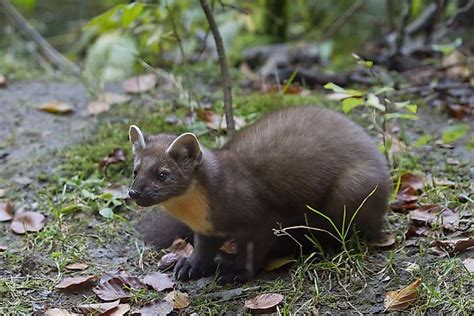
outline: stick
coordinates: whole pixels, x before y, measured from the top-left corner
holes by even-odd
[[[354,3],[351,7],[344,12],[342,16],[340,16],[325,34],[322,39],[321,41],[323,41],[329,38],[330,38],[337,33],[356,11],[362,7],[365,1],[366,0],[358,0],[358,1]]]
[[[15,8],[8,0],[0,0],[0,5],[4,10],[7,17],[11,19],[17,28],[22,31],[32,40],[40,47],[44,54],[53,64],[59,68],[69,72],[73,74],[80,74],[80,68],[76,65],[67,59],[46,41],[41,35]]]
[[[229,137],[232,138],[235,133],[235,124],[233,115],[232,92],[231,84],[230,80],[228,67],[224,45],[213,15],[210,7],[207,0],[200,0],[201,6],[205,14],[215,41],[216,46],[221,70],[221,74],[223,82],[224,104],[224,110],[226,118],[227,129]]]

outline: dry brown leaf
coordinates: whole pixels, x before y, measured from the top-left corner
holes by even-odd
[[[262,294],[248,300],[246,300],[244,306],[249,309],[252,310],[256,310],[260,311],[273,309],[274,308],[279,304],[281,303],[284,297],[280,294],[272,293],[265,293],[267,294]]]
[[[169,268],[175,264],[181,257],[174,253],[169,253],[164,255],[160,258],[160,259],[158,263],[158,268],[162,270],[165,270]]]
[[[176,238],[173,242],[169,249],[170,252],[182,257],[187,257],[191,255],[193,251],[193,246],[185,240],[181,238]]]
[[[220,250],[228,254],[234,255],[232,254],[237,254],[238,248],[238,246],[235,240],[228,240],[224,242],[225,243],[221,246]]]
[[[399,290],[391,291],[387,292],[385,297],[384,304],[386,310],[403,310],[407,309],[410,305],[414,303],[417,298],[417,290],[421,283],[421,279],[419,277],[418,279],[406,287]]]
[[[14,214],[13,206],[11,202],[7,201],[8,202],[0,202],[0,222],[8,221],[12,219]]]
[[[74,263],[66,265],[65,268],[69,270],[75,270],[79,271],[84,270],[88,268],[88,265],[85,263],[77,262],[79,263]]]
[[[401,181],[400,185],[400,189],[405,189],[403,188],[409,187],[413,188],[415,191],[419,191],[423,190],[425,181],[424,177],[411,173],[406,173],[401,176],[400,182]]]
[[[81,314],[71,313],[64,309],[56,308],[52,308],[54,309],[50,309],[46,310],[44,315],[47,316],[78,316]]]
[[[457,238],[446,240],[438,240],[434,241],[434,245],[436,249],[441,251],[444,250],[451,254],[453,254],[465,251],[469,248],[474,247],[474,237],[468,237],[464,238]]]
[[[106,169],[109,165],[114,164],[120,163],[126,161],[126,157],[124,152],[122,148],[115,148],[114,150],[99,162],[99,167],[102,168]]]
[[[471,273],[474,273],[474,258],[465,258],[467,259],[463,260],[463,264],[467,270]]]
[[[90,101],[88,104],[87,109],[88,113],[92,115],[96,115],[101,113],[109,111],[111,107],[109,103],[102,101]]]
[[[450,102],[446,102],[445,104],[444,102],[444,106],[450,116],[457,119],[462,119],[466,116],[471,114],[472,110],[469,106],[464,106],[459,104],[455,104]]]
[[[423,226],[415,226],[412,222],[405,234],[406,239],[409,239],[413,237],[426,236],[431,236],[433,235],[433,231],[428,228],[429,227]]]
[[[3,88],[7,86],[7,82],[6,77],[2,74],[0,74],[0,88]]]
[[[94,293],[101,299],[104,301],[127,300],[132,296],[130,292],[124,289],[124,283],[121,279],[117,278],[113,278],[107,281],[100,284],[93,288]]]
[[[66,114],[71,113],[74,109],[75,108],[71,105],[63,102],[55,101],[51,101],[41,105],[37,108],[38,110],[54,114]]]
[[[189,306],[190,303],[188,294],[186,293],[181,292],[177,290],[174,290],[166,295],[164,299],[166,301],[173,303],[173,308],[176,309],[183,309]]]
[[[425,205],[409,212],[409,219],[418,225],[424,225],[430,227],[434,227],[440,218],[440,223],[444,228],[449,230],[454,231],[457,226],[459,222],[459,215],[455,212],[448,208],[444,208],[438,205]]]
[[[174,283],[166,274],[158,272],[152,272],[144,277],[143,282],[143,283],[148,285],[155,289],[156,291],[160,292],[166,289],[170,289],[174,287]]]
[[[173,311],[173,303],[166,301],[154,301],[149,304],[146,305],[139,310],[138,310],[132,314],[135,315],[147,316],[151,315],[160,316],[165,316],[169,314]]]
[[[59,284],[55,286],[55,288],[66,291],[70,291],[83,290],[90,288],[97,279],[98,278],[94,275],[88,275],[90,276],[85,276],[71,277],[63,279]]]
[[[369,245],[376,247],[383,248],[389,248],[395,245],[395,235],[390,233],[384,233],[378,240],[374,240],[369,242]]]
[[[107,312],[115,308],[120,305],[120,300],[116,300],[116,301],[104,303],[87,304],[83,304],[76,307],[84,313],[98,313],[102,314]]]
[[[44,227],[45,223],[45,216],[40,213],[32,211],[22,211],[15,214],[11,223],[10,228],[14,233],[19,234],[24,234],[27,232],[38,232]]]
[[[131,78],[123,82],[122,85],[124,89],[127,93],[136,94],[148,91],[155,87],[157,80],[156,76],[153,74],[145,74],[147,75],[142,75],[134,77]]]
[[[269,260],[266,264],[264,268],[264,270],[268,272],[278,269],[291,263],[297,262],[294,256],[285,256],[287,257],[282,257]]]
[[[129,287],[131,287],[137,289],[146,288],[146,287],[141,281],[138,277],[132,276],[130,276],[127,272],[123,270],[118,270],[120,271],[110,271],[104,272],[99,281],[99,284],[104,283],[110,280],[115,278],[120,280],[123,283]]]
[[[118,306],[108,311],[101,316],[122,316],[127,314],[130,310],[130,305],[128,304],[119,304]]]

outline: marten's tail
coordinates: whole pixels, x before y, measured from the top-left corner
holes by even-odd
[[[179,221],[162,210],[158,210],[154,209],[144,214],[138,224],[138,229],[142,235],[145,242],[146,243],[160,249],[168,248],[176,238],[183,238],[192,243],[193,241],[193,233],[191,229]]]

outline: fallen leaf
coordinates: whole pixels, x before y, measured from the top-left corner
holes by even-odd
[[[222,251],[228,254],[237,254],[238,248],[238,246],[235,240],[228,240],[224,242],[220,249]]]
[[[444,250],[451,254],[453,254],[465,251],[469,248],[474,247],[474,237],[469,237],[465,238],[457,238],[446,240],[438,240],[434,241],[434,245],[437,250]]]
[[[463,264],[467,270],[471,273],[474,273],[474,258],[466,258],[463,262]]]
[[[272,293],[265,293],[267,294],[262,294],[248,300],[246,300],[244,306],[248,309],[258,311],[269,310],[274,308],[279,304],[281,303],[284,297],[280,294]]]
[[[166,274],[159,272],[152,272],[144,277],[143,282],[143,283],[148,285],[155,289],[156,291],[160,292],[166,289],[170,289],[174,287],[174,283]]]
[[[401,176],[400,182],[401,181],[400,185],[400,189],[403,189],[409,187],[413,188],[415,191],[419,191],[423,190],[425,181],[423,176],[422,178],[422,176],[411,173],[406,173]]]
[[[5,251],[9,248],[5,245],[0,244],[0,252],[1,252]]]
[[[395,245],[395,235],[390,233],[384,233],[383,236],[382,236],[377,240],[370,241],[369,244],[371,246],[382,248],[389,248]]]
[[[120,305],[120,300],[116,300],[112,302],[103,303],[89,304],[85,304],[77,306],[78,309],[85,313],[98,313],[102,314],[107,312],[115,308]]]
[[[127,102],[131,100],[131,97],[127,95],[125,95],[114,93],[106,92],[98,97],[98,101],[101,101],[107,103],[111,105],[123,103]]]
[[[74,109],[75,108],[71,105],[63,102],[55,101],[51,101],[41,105],[37,108],[38,110],[54,114],[66,114],[71,113]]]
[[[55,286],[55,288],[66,291],[70,291],[83,290],[90,288],[94,284],[92,283],[98,279],[95,275],[88,275],[90,276],[85,276],[71,277],[63,279],[59,284]]]
[[[145,74],[147,75],[142,75],[134,77],[131,78],[123,82],[122,85],[124,89],[127,93],[136,94],[148,91],[155,87],[157,80],[156,76],[153,74]]]
[[[112,184],[103,191],[104,193],[108,193],[112,194],[115,198],[125,200],[130,199],[128,195],[128,187],[124,185],[116,183],[115,183],[113,184]]]
[[[170,253],[163,255],[160,259],[157,265],[159,269],[164,270],[169,268],[175,264],[181,257],[174,253]]]
[[[294,256],[285,256],[287,257],[282,257],[269,260],[266,264],[264,268],[264,270],[268,272],[278,269],[291,263],[297,262]]]
[[[151,315],[158,316],[165,316],[169,314],[173,311],[173,303],[166,301],[154,301],[144,306],[139,310],[138,310],[132,314],[134,315],[138,315],[147,316]]]
[[[419,198],[419,197],[416,191],[413,187],[409,186],[399,190],[395,199],[395,200],[390,206],[393,211],[399,212],[403,212],[407,210],[413,209],[417,207],[416,203]]]
[[[119,304],[118,306],[110,310],[103,314],[103,316],[122,316],[126,314],[130,311],[130,305],[128,304]]]
[[[121,279],[117,278],[113,278],[107,281],[100,284],[93,288],[94,293],[101,299],[105,301],[128,300],[132,296],[130,292],[124,289],[124,283]]]
[[[0,222],[8,221],[12,219],[14,214],[13,213],[13,207],[12,203],[8,201],[9,202],[0,202]]]
[[[24,211],[22,212],[17,212],[14,216],[10,226],[10,228],[14,233],[19,234],[24,234],[27,232],[38,232],[44,227],[45,223],[45,216],[40,213],[32,211]]]
[[[114,150],[99,162],[99,167],[102,168],[106,169],[109,165],[124,162],[126,161],[126,157],[124,152],[122,148],[115,148]]]
[[[446,159],[446,163],[449,165],[459,165],[460,162],[457,159],[449,157],[449,158]]]
[[[428,227],[424,226],[417,226],[412,223],[413,224],[409,226],[407,231],[405,234],[405,238],[408,239],[412,238],[413,237],[425,236],[429,236],[433,235],[433,231],[431,231]]]
[[[74,263],[66,265],[65,268],[69,270],[77,270],[79,271],[84,270],[88,268],[88,265],[84,263],[78,262],[79,263]]]
[[[87,109],[88,113],[92,115],[96,115],[101,113],[106,112],[110,110],[110,104],[106,102],[102,101],[90,101],[88,104]]]
[[[197,115],[206,125],[209,129],[216,130],[227,130],[227,125],[225,115],[220,115],[210,110],[206,109],[197,109]],[[234,116],[234,120],[236,129],[237,130],[245,126],[245,121],[242,117]]]
[[[386,310],[403,310],[407,309],[410,305],[414,303],[417,298],[417,290],[421,283],[421,279],[419,277],[418,279],[403,289],[392,291],[387,292],[385,297],[384,304]]]
[[[186,293],[181,292],[177,290],[173,290],[173,291],[169,293],[165,296],[164,300],[172,303],[174,309],[183,309],[189,306],[190,303],[188,294]]]
[[[120,271],[108,271],[104,273],[101,277],[99,281],[99,284],[104,283],[110,280],[115,278],[118,279],[123,283],[129,287],[131,287],[137,289],[146,288],[146,287],[141,281],[138,277],[132,276],[130,276],[127,272],[123,270],[118,270]]]
[[[173,242],[169,249],[170,252],[182,257],[187,257],[191,255],[193,251],[193,246],[185,240],[181,238],[176,238]]]
[[[470,114],[471,114],[471,109],[467,106],[463,106],[463,105],[446,102],[444,105],[444,107],[447,111],[450,116],[457,119],[462,119],[466,116]]]
[[[447,229],[454,231],[459,222],[459,215],[455,212],[448,208],[444,208],[438,205],[425,205],[420,207],[409,212],[409,216],[410,220],[414,222],[418,225],[424,225],[430,227],[434,227],[440,219],[440,225]]]
[[[50,309],[46,310],[44,315],[47,316],[78,316],[81,314],[71,313],[64,309],[56,308],[52,308],[54,309]]]
[[[6,87],[7,83],[6,77],[2,74],[0,74],[0,88],[2,88]]]

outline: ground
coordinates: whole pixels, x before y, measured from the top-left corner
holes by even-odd
[[[11,233],[8,222],[0,224],[0,245],[8,248],[0,254],[0,315],[42,314],[47,308],[60,307],[75,312],[77,304],[99,300],[91,290],[78,293],[62,293],[54,288],[64,277],[80,275],[100,275],[106,271],[122,269],[135,276],[142,276],[157,270],[157,264],[162,253],[144,244],[137,230],[137,224],[144,211],[116,196],[102,193],[112,184],[128,185],[131,172],[131,154],[127,138],[128,127],[132,122],[151,132],[183,132],[185,127],[168,123],[172,114],[183,118],[187,108],[160,91],[136,96],[129,102],[114,106],[111,111],[95,116],[87,115],[88,89],[78,82],[17,81],[0,90],[0,102],[2,113],[0,120],[0,201],[12,201],[17,209],[24,207],[46,214],[47,224],[41,232],[18,235]],[[407,311],[411,313],[438,312],[470,315],[474,312],[474,279],[463,264],[463,260],[474,255],[474,250],[442,257],[431,250],[432,237],[419,237],[410,242],[405,239],[408,222],[407,215],[390,211],[387,217],[386,229],[395,236],[395,244],[387,249],[358,244],[358,249],[336,255],[298,257],[296,264],[261,274],[254,281],[241,285],[218,286],[212,278],[188,283],[179,283],[176,288],[189,293],[191,305],[183,313],[212,314],[241,311],[245,300],[258,294],[270,292],[284,294],[284,300],[278,309],[282,313],[379,313],[385,311],[384,300],[387,291],[400,289],[421,278],[417,299]],[[445,113],[420,102],[418,121],[397,125],[409,147],[406,153],[397,153],[398,164],[394,176],[404,170],[451,181],[449,185],[432,185],[429,180],[419,201],[423,204],[437,204],[449,207],[461,215],[460,226],[465,234],[472,234],[474,217],[472,211],[472,169],[473,153],[466,148],[466,141],[454,141],[454,149],[434,144],[444,129],[454,123]],[[311,104],[339,109],[340,101],[328,101],[322,91],[314,91],[308,96],[271,94],[235,89],[236,113],[250,121],[265,111],[281,106]],[[75,105],[75,113],[61,116],[40,112],[35,107],[50,100],[59,100]],[[105,173],[97,164],[115,148],[123,148],[127,158],[125,163],[110,166]],[[135,291],[130,301],[133,309],[165,295],[151,291]],[[220,136],[194,125],[206,145],[215,146]],[[85,271],[70,271],[64,266],[76,262],[85,262],[89,266]],[[433,140],[421,146],[414,145],[421,135],[433,135]],[[361,112],[354,111],[351,118],[369,128]],[[204,101],[221,107],[214,92]],[[115,212],[102,217],[99,212],[107,208]],[[120,87],[114,86],[108,89],[120,92]],[[456,164],[446,164],[448,158]]]

